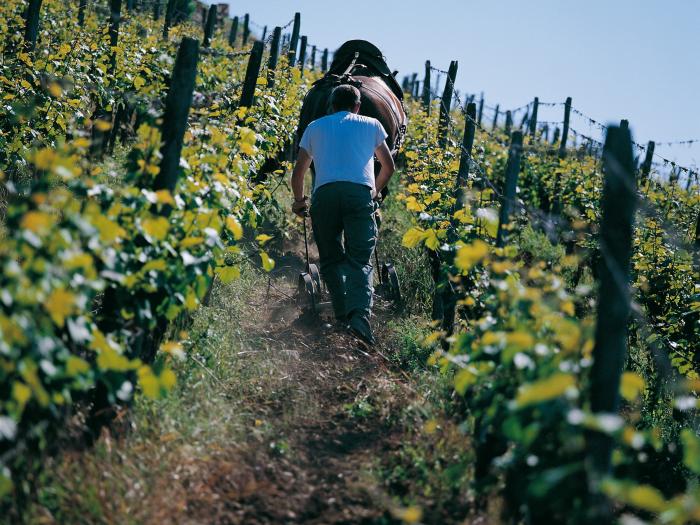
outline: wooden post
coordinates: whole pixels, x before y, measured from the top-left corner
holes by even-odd
[[[559,127],[557,127],[559,126],[555,127],[553,134],[552,145],[555,145],[559,140],[561,136],[561,131]]]
[[[479,127],[481,127],[482,121],[483,112],[484,104],[484,98],[483,91],[481,94],[478,111],[477,123]]]
[[[590,375],[590,406],[593,414],[616,414],[619,409],[619,385],[627,350],[627,327],[630,315],[630,262],[632,250],[633,223],[636,204],[636,189],[631,138],[628,128],[610,126],[607,131],[603,154],[604,187],[601,204],[602,212],[599,242],[600,257],[595,343],[593,351],[593,363]],[[610,472],[613,437],[600,432],[590,431],[587,435],[587,451],[590,476],[594,486]]]
[[[265,42],[267,35],[268,26],[266,24],[263,29],[263,31],[261,39],[264,43]]]
[[[644,181],[648,179],[650,173],[655,147],[655,141],[649,141],[647,145],[646,151],[645,158],[642,164],[641,173],[641,180]]]
[[[202,44],[204,48],[209,48],[211,44],[211,39],[212,39],[217,21],[217,4],[211,4],[208,11],[205,28],[203,40],[203,44]]]
[[[328,50],[326,47],[322,55],[322,65],[321,63],[322,68],[322,72],[324,72],[324,73],[328,71]]]
[[[694,247],[696,251],[700,251],[700,213],[698,213],[698,216],[696,222],[694,241]]]
[[[256,85],[261,65],[264,46],[262,42],[256,41],[253,45],[247,68],[239,107],[249,107],[253,105]]]
[[[162,0],[154,0],[153,7],[153,12],[152,16],[154,21],[158,21],[160,19],[161,15],[162,4]]]
[[[533,103],[532,115],[530,119],[529,126],[529,132],[533,141],[536,139],[536,135],[538,112],[539,98],[535,96]]]
[[[278,26],[274,28],[270,51],[270,54],[268,62],[268,76],[267,81],[270,88],[274,86],[275,82],[275,72],[277,65],[280,50],[281,28]]]
[[[542,128],[542,133],[545,143],[549,141],[549,126],[548,124],[544,124]]]
[[[172,23],[174,15],[175,8],[175,4],[176,0],[167,0],[165,17],[162,36],[163,40],[167,40],[169,36],[169,29]]]
[[[303,35],[301,38],[300,48],[299,55],[299,67],[301,71],[302,77],[304,69],[306,60],[307,40],[307,36]]]
[[[506,113],[505,128],[505,132],[507,136],[510,136],[512,129],[513,122],[512,118],[512,114],[510,110],[507,110]]]
[[[108,32],[109,32],[110,44],[111,48],[115,48],[118,43],[119,31],[121,12],[122,0],[110,0],[110,24]],[[112,50],[110,61],[110,70],[113,76],[116,71],[116,52]]]
[[[458,65],[458,61],[451,61],[442,96],[440,110],[438,126],[438,142],[440,147],[444,149],[447,145],[451,105]]]
[[[311,60],[310,67],[311,71],[315,71],[316,65],[316,55],[317,47],[316,45],[312,45]]]
[[[184,136],[187,126],[187,120],[195,84],[199,49],[199,41],[186,37],[181,42],[172,75],[170,85],[166,99],[162,128],[162,139],[160,171],[156,177],[153,189],[157,190],[166,189],[172,192],[176,185],[180,171],[180,159]]]
[[[476,123],[476,105],[473,103],[468,103],[466,108],[465,125],[461,148],[460,160],[456,182],[456,196],[455,211],[464,207],[464,190],[468,179],[472,150],[475,135]]]
[[[243,45],[247,44],[248,42],[249,37],[250,33],[250,26],[249,28],[250,17],[248,13],[247,12],[244,16],[243,27]]]
[[[290,68],[294,66],[296,62],[296,54],[299,38],[300,32],[300,28],[301,16],[299,12],[295,13],[292,34],[288,53],[288,57]]]
[[[500,105],[498,104],[497,104],[495,109],[494,120],[493,118],[492,128],[494,131],[497,127]]]
[[[620,122],[620,128],[625,129],[629,129],[629,123],[627,119],[622,119]]]
[[[526,111],[521,121],[519,128],[521,130],[525,129],[526,126],[529,118],[529,111]]]
[[[509,222],[512,205],[515,201],[516,195],[517,181],[520,169],[520,159],[522,147],[523,136],[521,131],[516,131],[512,133],[505,176],[505,183],[499,217],[499,223],[497,233],[496,246],[500,248],[504,246],[508,237],[506,229]]]
[[[24,37],[25,49],[30,52],[35,49],[38,36],[40,15],[42,0],[29,0],[25,13],[25,26]]]
[[[228,41],[229,45],[233,48],[237,47],[236,46],[236,42],[239,22],[238,16],[235,16],[232,21],[229,34]]]
[[[420,81],[416,80],[414,84],[414,87],[413,98],[417,100],[419,99],[420,87]]]
[[[130,12],[134,10],[134,0],[127,0],[126,3],[126,7],[128,12]]]
[[[85,22],[85,13],[87,6],[87,0],[80,0],[79,6],[78,17],[78,23],[80,27],[83,27]]]
[[[569,130],[570,117],[572,102],[572,98],[568,96],[565,102],[565,107],[563,128],[559,150],[559,158],[566,158],[566,148]]]
[[[422,102],[423,108],[428,115],[430,114],[431,90],[431,64],[428,59],[425,64],[425,74],[423,83]]]

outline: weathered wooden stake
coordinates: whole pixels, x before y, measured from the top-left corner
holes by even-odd
[[[316,57],[317,47],[316,45],[312,45],[311,60],[310,67],[311,71],[315,71],[316,67]]]
[[[25,11],[25,26],[24,37],[25,49],[28,51],[32,51],[35,49],[38,36],[40,15],[42,0],[30,0]]]
[[[209,48],[211,44],[211,39],[212,39],[217,21],[217,4],[211,4],[209,8],[204,31],[203,44],[202,44],[204,48]]]
[[[239,17],[235,16],[232,21],[231,24],[228,40],[229,45],[233,48],[237,47],[236,46],[237,35],[239,22]]]
[[[651,169],[655,147],[655,141],[649,141],[647,145],[646,151],[645,158],[642,164],[641,171],[641,181],[644,181],[648,179]]]
[[[552,145],[555,145],[559,140],[561,136],[561,131],[559,127],[557,127],[559,126],[555,127],[553,134]]]
[[[121,13],[122,0],[110,0],[110,23],[109,30],[110,46],[113,50],[117,46],[118,42]],[[110,58],[110,70],[113,76],[116,71],[116,51],[112,50]]]
[[[87,0],[80,0],[79,6],[78,17],[78,23],[80,27],[83,27],[85,22],[85,13],[87,6]]]
[[[538,114],[539,98],[535,96],[533,103],[532,116],[530,117],[529,128],[529,132],[533,141],[536,139],[537,122]]]
[[[166,99],[162,128],[162,139],[160,171],[156,177],[153,189],[157,190],[166,189],[172,192],[175,188],[180,171],[180,159],[184,136],[187,126],[187,121],[195,84],[199,49],[199,41],[186,37],[181,42],[171,78],[171,82]]]
[[[482,91],[479,104],[477,122],[479,127],[481,127],[483,114],[484,104],[484,96]]]
[[[324,73],[328,71],[328,50],[326,47],[322,55],[322,62],[321,66]]]
[[[174,15],[175,8],[175,4],[176,0],[167,0],[165,18],[163,28],[162,39],[167,40],[169,36],[169,29],[172,23]]]
[[[263,29],[263,31],[261,39],[264,43],[265,42],[267,35],[268,27],[266,24]]]
[[[521,130],[525,129],[526,126],[528,122],[529,116],[529,111],[526,111],[526,112],[521,120],[521,122],[519,128]]]
[[[499,217],[499,223],[497,233],[496,246],[500,248],[505,245],[508,235],[506,231],[510,220],[510,214],[512,206],[516,198],[517,181],[520,169],[520,160],[523,138],[522,132],[516,131],[512,133],[505,175],[505,183]]]
[[[602,213],[599,242],[600,257],[597,310],[597,320],[593,353],[593,363],[590,376],[590,407],[593,414],[615,414],[619,411],[620,381],[627,350],[627,328],[631,311],[629,290],[633,224],[636,202],[636,189],[631,138],[628,128],[612,126],[608,128],[603,152],[604,185],[601,205]],[[587,436],[589,473],[594,486],[610,472],[613,439],[610,435],[591,430]]]
[[[275,71],[277,66],[280,49],[281,27],[278,26],[273,29],[273,35],[271,43],[270,54],[268,62],[268,77],[267,79],[269,87],[273,87],[275,83]]]
[[[497,103],[495,110],[494,117],[492,125],[492,129],[495,130],[497,127],[498,120],[499,114],[500,105],[498,104]]]
[[[559,158],[566,158],[566,148],[569,130],[570,117],[572,102],[572,98],[568,96],[565,102],[565,107],[563,128],[560,145],[559,146]]]
[[[244,16],[243,27],[243,45],[247,44],[249,39],[250,33],[250,25],[249,27],[250,20],[250,16],[247,12]]]
[[[301,38],[299,54],[299,67],[301,71],[301,75],[303,76],[306,60],[307,40],[307,36],[303,35]]]
[[[239,106],[242,107],[249,107],[253,105],[256,85],[261,65],[264,45],[261,41],[255,41],[249,59],[244,82],[243,89]]]
[[[153,12],[152,14],[154,22],[159,20],[161,16],[162,4],[162,0],[154,0],[153,7]]]
[[[299,12],[295,13],[292,34],[288,53],[288,57],[290,68],[294,66],[296,62],[296,54],[300,33],[300,28],[301,16]]]
[[[465,189],[468,178],[476,126],[476,105],[473,103],[468,103],[466,108],[465,125],[461,147],[460,161],[456,181],[456,196],[455,211],[461,208],[465,205],[464,198]]]
[[[425,74],[423,83],[422,102],[423,108],[429,116],[430,112],[431,92],[431,64],[428,59],[425,64]]]
[[[438,128],[438,142],[440,147],[444,149],[447,145],[451,105],[458,65],[458,61],[451,61],[448,71],[447,78],[445,84],[441,101]]]
[[[507,110],[506,113],[505,128],[505,132],[507,136],[510,136],[512,128],[513,122],[512,118],[512,114],[510,110]]]
[[[620,128],[625,129],[629,129],[629,123],[627,119],[622,119],[620,122]]]

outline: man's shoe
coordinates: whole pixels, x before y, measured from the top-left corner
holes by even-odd
[[[350,319],[348,324],[350,333],[359,339],[368,346],[373,346],[376,342],[373,336],[370,324],[367,318],[362,315],[353,315]]]

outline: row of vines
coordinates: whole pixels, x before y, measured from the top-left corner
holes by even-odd
[[[140,390],[148,397],[160,397],[177,382],[168,361],[185,358],[181,342],[191,314],[206,299],[215,278],[225,283],[239,276],[241,260],[252,257],[267,271],[275,265],[263,247],[270,237],[257,230],[279,210],[268,182],[252,183],[251,176],[267,158],[278,156],[294,131],[302,95],[308,86],[297,68],[290,68],[284,56],[271,74],[263,67],[257,80],[256,103],[249,107],[239,105],[250,49],[233,50],[221,30],[199,55],[196,81],[175,186],[166,190],[156,184],[163,163],[163,115],[168,91],[180,81],[172,74],[181,40],[201,37],[201,29],[186,23],[170,28],[169,37],[163,38],[162,24],[139,12],[122,13],[116,43],[105,6],[94,2],[79,26],[77,4],[44,0],[36,48],[30,51],[23,38],[25,0],[10,0],[0,5],[0,182],[2,213],[0,262],[0,508],[8,511],[28,496],[44,457],[77,433],[79,442],[95,440],[102,426]]]
[[[696,357],[700,338],[700,279],[693,246],[700,195],[695,187],[688,190],[652,177],[638,182],[639,204],[633,236],[632,277],[632,314],[627,333],[628,352],[619,390],[623,400],[620,413],[594,413],[591,409],[591,373],[596,321],[597,279],[602,261],[598,243],[604,175],[601,160],[582,150],[570,149],[563,159],[557,154],[558,144],[549,144],[536,135],[524,137],[514,208],[502,233],[507,241],[498,248],[499,212],[506,199],[505,179],[510,137],[501,129],[488,130],[477,125],[473,150],[465,151],[461,130],[471,121],[464,107],[450,113],[448,141],[443,142],[438,105],[408,99],[411,122],[405,146],[406,165],[403,190],[398,197],[413,217],[413,225],[403,236],[404,247],[428,249],[436,285],[434,315],[437,330],[424,342],[435,350],[428,362],[450,376],[461,399],[457,416],[463,419],[477,457],[470,478],[479,502],[496,493],[504,495],[504,517],[534,523],[575,523],[615,515],[629,522],[685,523],[700,520],[700,443],[696,420],[699,386]],[[611,472],[600,480],[593,476],[586,445],[592,433],[604,434],[614,441]],[[468,162],[468,177],[457,184],[460,163]],[[457,315],[449,319],[450,302]]]

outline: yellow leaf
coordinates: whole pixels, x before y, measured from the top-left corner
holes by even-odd
[[[419,228],[410,228],[404,235],[402,239],[402,246],[409,248],[414,248],[417,244],[421,242],[425,236],[425,231]]]
[[[204,238],[202,237],[187,237],[180,242],[180,247],[184,249],[185,248],[187,248],[198,245],[204,242]]]
[[[517,394],[515,401],[517,407],[521,408],[553,399],[562,395],[569,389],[575,388],[575,379],[573,375],[562,373],[557,373],[547,378],[533,383],[524,385]]]
[[[175,206],[176,204],[170,192],[166,189],[162,189],[155,192],[156,200],[158,203],[169,204]]]
[[[149,367],[144,366],[138,369],[138,381],[144,394],[149,398],[156,399],[160,396],[160,382]]]
[[[142,88],[146,83],[145,79],[140,76],[136,76],[133,81],[133,83],[134,87],[138,90]]]
[[[645,382],[643,378],[634,372],[624,372],[622,375],[620,385],[620,394],[628,401],[634,401],[641,393],[644,390]]]
[[[530,333],[523,331],[514,331],[516,332],[506,333],[506,341],[508,346],[520,350],[525,350],[530,349],[534,346],[535,342],[534,337]]]
[[[98,215],[92,218],[93,224],[98,231],[102,241],[106,243],[112,243],[118,238],[127,236],[125,230],[117,224],[117,223],[102,215]]]
[[[227,228],[232,234],[235,240],[240,240],[243,235],[243,229],[242,227],[236,218],[232,216],[228,216],[226,219],[226,224]]]
[[[49,93],[55,98],[59,98],[63,95],[63,91],[60,85],[60,84],[54,82],[49,84],[48,89]]]
[[[401,519],[405,523],[412,524],[420,522],[422,518],[422,510],[418,507],[414,506],[410,506],[397,512],[397,517]]]
[[[216,268],[216,273],[219,277],[222,283],[226,284],[240,277],[240,269],[235,266],[224,266]]]
[[[272,239],[272,236],[265,234],[261,234],[257,236],[256,235],[256,239],[260,245],[263,245],[268,241]]]
[[[454,262],[456,266],[460,271],[465,272],[469,271],[474,266],[485,258],[488,254],[488,245],[484,242],[480,240],[475,240],[472,244],[463,246],[458,249]]]
[[[97,120],[93,123],[96,128],[96,129],[102,132],[105,132],[111,129],[112,126],[110,122],[103,120]]]
[[[74,294],[63,289],[54,289],[45,301],[44,307],[47,311],[56,325],[60,327],[64,325],[65,318],[73,313],[76,308],[76,298]]]
[[[264,251],[260,251],[260,256],[263,268],[265,271],[270,272],[275,266],[275,261],[269,257],[269,255]]]
[[[18,404],[21,412],[31,397],[31,389],[23,383],[16,381],[13,384],[12,393],[13,397]]]
[[[72,47],[67,43],[62,43],[58,50],[58,54],[64,56],[66,55],[71,51]]]
[[[166,236],[170,227],[168,220],[164,217],[157,217],[150,219],[144,219],[142,222],[142,228],[147,235],[157,240],[163,240]]]
[[[134,369],[138,366],[138,361],[131,361],[126,357],[119,353],[108,345],[102,348],[97,358],[97,364],[100,369],[105,370],[109,370],[123,372]]]
[[[159,378],[161,386],[167,390],[172,389],[175,385],[177,381],[177,377],[173,371],[169,369],[166,369],[161,372],[161,374]]]
[[[20,225],[23,229],[28,229],[36,233],[40,233],[48,230],[53,221],[51,216],[46,213],[38,211],[29,211],[23,215]]]
[[[436,233],[434,229],[430,229],[426,231],[425,238],[425,246],[432,250],[436,250],[439,245],[439,241]]]
[[[90,366],[88,362],[81,358],[73,355],[68,357],[66,364],[66,371],[67,375],[71,376],[75,376],[84,373],[88,372],[90,370]]]
[[[187,294],[185,301],[185,306],[190,312],[196,309],[199,303],[194,290],[190,289]]]
[[[153,270],[160,271],[164,271],[167,267],[165,259],[157,259],[148,262],[143,266],[141,271],[146,272]]]
[[[169,354],[179,359],[185,358],[185,353],[183,347],[179,342],[173,341],[169,341],[161,344],[160,349],[161,351]]]

